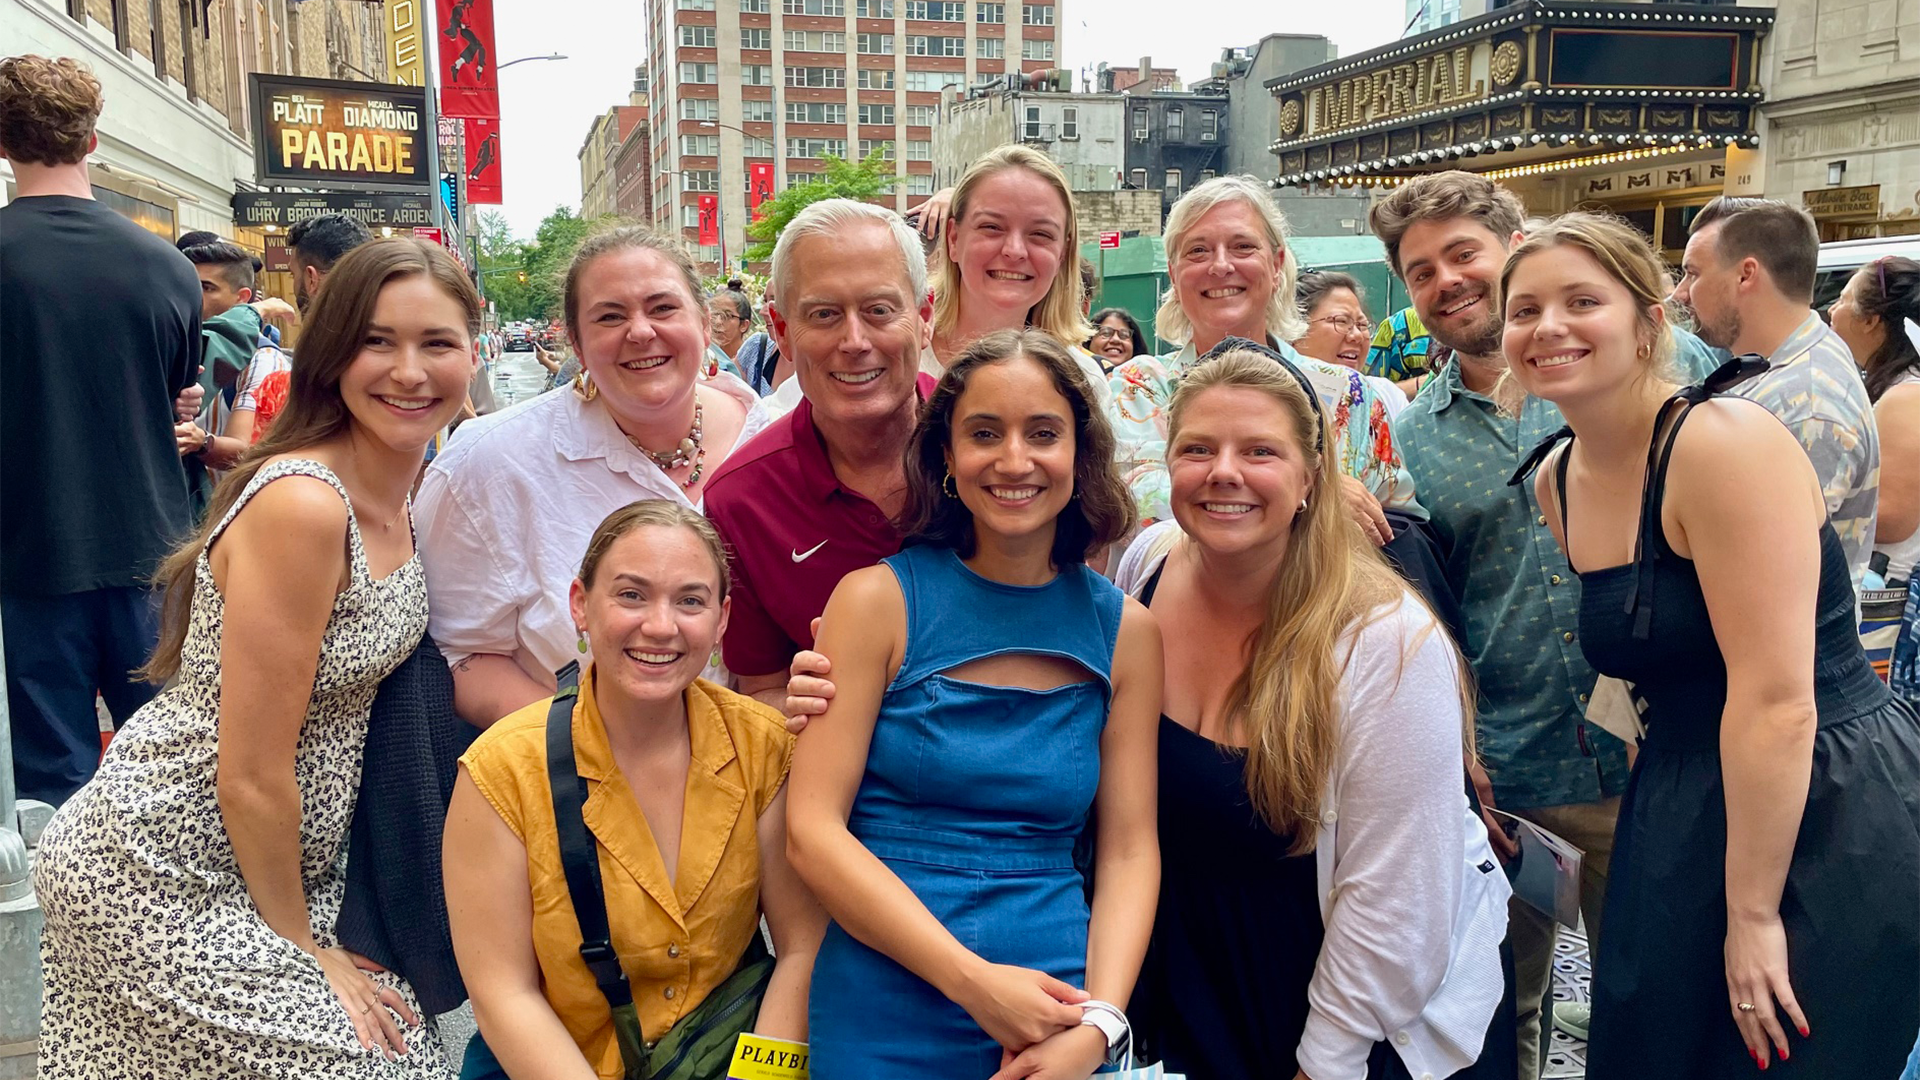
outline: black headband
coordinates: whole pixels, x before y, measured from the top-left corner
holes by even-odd
[[[1325,447],[1326,418],[1323,405],[1316,389],[1301,370],[1283,354],[1261,343],[1235,336],[1228,336],[1196,360],[1196,365],[1219,357],[1229,352],[1244,350],[1254,352],[1273,361],[1297,382],[1305,394],[1316,417],[1315,444],[1316,453],[1324,453]]]

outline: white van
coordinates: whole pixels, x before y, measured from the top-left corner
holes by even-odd
[[[1847,282],[1860,267],[1882,256],[1901,256],[1920,261],[1920,235],[1860,239],[1822,243],[1819,250],[1812,307],[1823,312],[1841,293]]]

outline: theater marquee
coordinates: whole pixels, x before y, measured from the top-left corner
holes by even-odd
[[[321,187],[399,188],[430,190],[435,179],[429,171],[424,89],[414,87],[254,74],[250,76],[253,97],[256,173],[258,183]]]

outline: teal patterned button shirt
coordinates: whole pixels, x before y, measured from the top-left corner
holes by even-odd
[[[1551,533],[1530,482],[1508,487],[1506,481],[1539,442],[1565,424],[1559,410],[1549,402],[1528,398],[1519,417],[1503,416],[1490,399],[1464,388],[1458,363],[1452,363],[1399,416],[1394,431],[1440,544],[1447,576],[1464,612],[1467,656],[1479,687],[1478,745],[1500,806],[1522,808],[1591,802],[1622,792],[1627,772],[1623,743],[1583,718],[1597,676],[1584,657],[1577,635],[1581,584]],[[1683,378],[1698,379],[1711,372],[1721,359],[1690,334],[1676,331],[1677,359]]]

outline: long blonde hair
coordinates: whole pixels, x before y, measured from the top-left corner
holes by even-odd
[[[1187,375],[1173,396],[1167,445],[1176,447],[1187,409],[1198,395],[1215,388],[1246,389],[1265,394],[1283,409],[1314,479],[1313,494],[1293,521],[1287,554],[1266,596],[1261,624],[1252,636],[1248,662],[1230,687],[1225,712],[1238,719],[1248,741],[1245,780],[1253,808],[1276,834],[1291,837],[1290,854],[1305,854],[1315,849],[1320,811],[1339,742],[1339,703],[1344,663],[1340,645],[1407,597],[1428,613],[1428,633],[1439,631],[1439,622],[1351,520],[1341,492],[1337,456],[1321,450],[1329,439],[1325,423],[1306,386],[1268,356],[1238,348],[1198,366]],[[1464,667],[1455,652],[1466,718],[1463,743],[1472,746],[1472,697]],[[1406,642],[1409,656],[1424,636]]]
[[[1028,313],[1028,327],[1051,335],[1064,345],[1077,348],[1094,333],[1085,317],[1074,201],[1065,174],[1052,159],[1028,147],[1014,144],[995,149],[971,164],[954,189],[948,229],[956,229],[966,217],[976,188],[989,177],[1008,168],[1025,168],[1048,182],[1059,193],[1065,213],[1060,262],[1046,295]],[[953,330],[958,320],[962,285],[960,269],[949,253],[945,236],[934,247],[933,265],[934,319],[935,333],[943,337]]]
[[[266,461],[276,455],[298,452],[329,440],[350,428],[351,416],[338,388],[342,376],[361,352],[380,292],[390,281],[424,275],[461,306],[470,340],[479,333],[484,305],[464,269],[438,244],[410,238],[395,237],[367,242],[344,255],[328,274],[304,319],[297,358],[291,369],[287,404],[260,439],[219,482],[202,522],[192,535],[162,562],[153,581],[164,593],[158,641],[150,660],[137,674],[152,682],[162,682],[177,673],[191,615],[197,563],[214,531]]]

